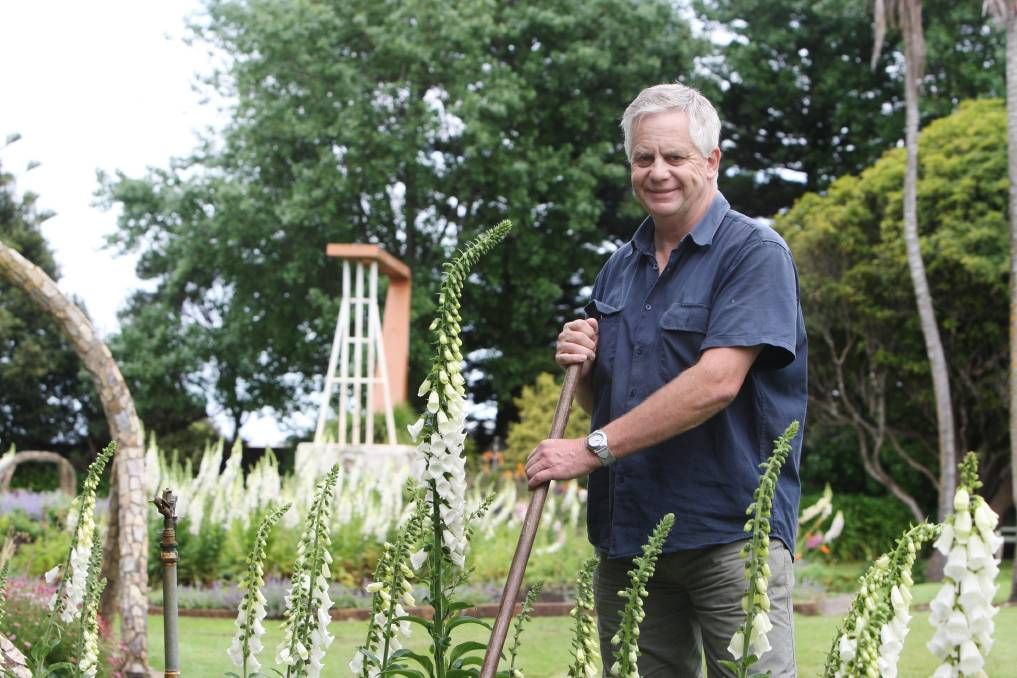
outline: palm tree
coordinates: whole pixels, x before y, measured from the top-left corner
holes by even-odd
[[[907,156],[903,208],[906,255],[914,289],[933,382],[938,434],[940,475],[939,480],[938,518],[941,522],[952,510],[952,500],[956,486],[956,442],[948,370],[920,249],[917,212],[918,150],[919,113],[918,106],[920,85],[924,70],[925,56],[921,0],[875,0],[875,44],[872,59],[873,69],[878,61],[884,41],[887,27],[891,25],[899,27],[903,38],[905,59],[906,145]],[[942,559],[935,559],[929,571],[933,580],[941,578]]]
[[[985,0],[983,10],[1005,27],[1007,44],[1006,51],[1006,88],[1009,188],[1010,245],[1011,254],[1010,271],[1010,316],[1009,419],[1011,462],[1011,477],[1013,501],[1017,505],[1017,0]],[[1017,566],[1013,572],[1013,584],[1009,601],[1017,602]]]

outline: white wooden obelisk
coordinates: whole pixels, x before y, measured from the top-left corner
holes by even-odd
[[[388,445],[397,445],[392,401],[378,301],[378,261],[342,260],[342,295],[328,367],[325,377],[314,439],[314,443],[324,443],[330,414],[335,413],[338,427],[335,441],[340,447],[374,445],[375,388],[381,390]],[[337,407],[333,409],[332,402],[336,393],[338,397]]]

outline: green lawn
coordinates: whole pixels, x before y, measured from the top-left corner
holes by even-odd
[[[180,619],[182,675],[215,676],[234,670],[226,654],[235,627],[230,620],[192,618],[184,617]],[[546,678],[563,676],[568,665],[571,636],[571,619],[567,617],[548,618],[533,619],[524,634],[519,664],[528,678]],[[817,676],[820,672],[840,618],[797,616],[796,621],[796,646],[800,676]],[[986,670],[989,676],[1013,675],[1017,660],[1017,607],[1003,608],[996,618],[996,643],[988,659]],[[902,656],[899,675],[903,678],[930,675],[937,664],[924,647],[932,634],[927,611],[914,614],[913,625]],[[346,665],[356,646],[362,642],[366,626],[361,622],[334,622],[329,628],[337,638],[327,654],[324,676],[334,677],[351,675]],[[149,637],[152,668],[163,669],[163,651],[162,618],[151,616]],[[263,664],[269,665],[281,636],[279,622],[268,622]],[[482,632],[467,636],[464,631],[463,639],[470,637],[485,641]]]

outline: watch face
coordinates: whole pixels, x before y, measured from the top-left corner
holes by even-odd
[[[588,444],[592,447],[601,447],[607,444],[606,436],[603,432],[599,431],[595,431],[589,435],[588,439]]]

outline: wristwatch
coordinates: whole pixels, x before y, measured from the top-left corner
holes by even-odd
[[[590,433],[586,439],[586,445],[588,450],[598,458],[603,466],[608,466],[614,463],[616,460],[609,447],[606,433],[602,430],[598,429]]]

